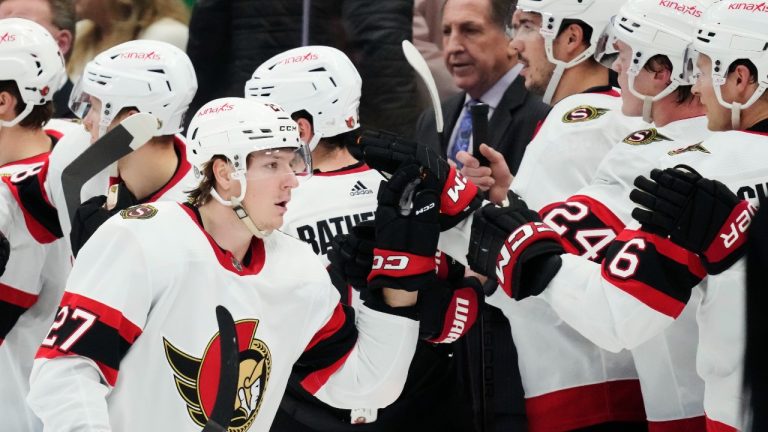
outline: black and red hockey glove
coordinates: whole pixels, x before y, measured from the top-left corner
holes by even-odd
[[[704,178],[689,166],[679,165],[675,167],[662,170],[654,169],[650,175],[650,179],[642,176],[637,177],[634,183],[636,187],[630,194],[630,200],[643,207],[633,209],[632,216],[641,223],[644,230],[670,239],[674,243],[692,252],[699,254],[708,274],[717,274],[723,272],[744,255],[748,228],[757,209],[748,202],[739,198],[720,181]]]
[[[478,279],[471,277],[449,281],[437,279],[433,287],[420,291],[418,301],[420,328],[420,338],[432,343],[452,343],[467,333],[475,322],[484,301],[484,296],[481,285]]]
[[[344,285],[349,285],[361,292],[367,288],[367,279],[373,263],[373,252],[375,241],[375,221],[364,221],[352,228],[350,233],[338,235],[332,239],[331,248],[327,254],[330,262],[329,271],[334,281],[342,281]]]
[[[375,244],[372,268],[368,278],[369,289],[376,290],[384,287],[414,291],[430,286],[435,277],[435,256],[440,230],[438,219],[439,193],[432,189],[425,187],[420,167],[415,164],[407,164],[399,168],[389,181],[382,181],[378,195],[378,205],[375,216]]]
[[[77,208],[73,217],[70,235],[70,240],[73,254],[76,258],[81,249],[101,225],[107,221],[110,217],[129,207],[139,204],[138,200],[135,197],[124,184],[112,185],[117,188],[117,195],[115,207],[110,210],[104,208],[108,198],[102,195],[93,197],[84,202]]]
[[[6,266],[10,256],[10,244],[8,240],[4,234],[0,231],[0,277],[4,274]]]
[[[563,264],[559,256],[565,252],[559,235],[542,221],[537,212],[527,208],[524,202],[512,193],[509,198],[510,206],[504,207],[488,204],[475,213],[467,258],[471,269],[488,277],[495,278],[506,294],[517,300],[541,293]]]
[[[478,193],[477,187],[430,147],[387,132],[367,130],[357,139],[357,144],[349,147],[350,152],[359,160],[363,160],[372,168],[392,174],[403,163],[417,163],[428,172],[439,186],[440,196],[440,222],[441,230],[445,231],[455,226],[480,207],[482,200]]]

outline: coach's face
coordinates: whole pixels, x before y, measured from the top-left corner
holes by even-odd
[[[490,0],[448,0],[444,7],[442,23],[443,39],[443,55],[446,66],[453,78],[455,84],[474,98],[479,98],[495,84],[516,62],[516,55],[509,45],[508,40],[503,29],[491,19]]]

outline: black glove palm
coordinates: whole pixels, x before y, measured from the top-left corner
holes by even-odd
[[[82,203],[77,209],[73,218],[70,238],[73,254],[76,257],[79,251],[102,224],[115,214],[124,209],[132,206],[138,204],[137,200],[125,185],[121,184],[113,187],[118,187],[116,203],[115,207],[109,211],[104,206],[108,198],[102,195],[93,197]]]

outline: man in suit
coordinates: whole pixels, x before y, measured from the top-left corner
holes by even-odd
[[[417,139],[432,146],[455,161],[455,154],[460,150],[471,149],[471,145],[462,148],[462,143],[455,145],[466,128],[462,130],[461,126],[466,114],[468,122],[469,106],[477,100],[489,105],[488,144],[503,154],[514,175],[519,165],[526,147],[534,135],[537,126],[546,116],[550,108],[541,102],[540,98],[528,92],[525,88],[523,78],[518,76],[520,69],[516,50],[510,46],[505,30],[508,15],[517,1],[501,0],[450,0],[445,3],[442,20],[444,44],[443,55],[446,67],[462,92],[444,101],[442,107],[445,123],[444,133],[439,140],[435,132],[435,116],[432,110],[424,111],[417,124]]]
[[[505,30],[507,20],[517,1],[507,0],[447,0],[443,10],[443,56],[445,64],[455,84],[463,91],[441,103],[445,122],[444,132],[439,140],[436,132],[434,112],[430,109],[422,114],[417,124],[416,140],[429,145],[455,162],[458,151],[472,149],[469,106],[479,101],[489,105],[488,145],[503,154],[513,174],[521,162],[526,146],[534,136],[537,126],[547,115],[550,108],[525,89],[523,78],[517,76],[522,67],[518,64],[517,53],[510,45]],[[526,424],[523,392],[517,365],[517,356],[511,337],[508,321],[498,309],[485,305],[481,324],[473,328],[464,340],[459,342],[456,351],[457,362],[463,365],[461,379],[470,386],[476,418],[477,429],[485,432],[498,431],[526,431]]]

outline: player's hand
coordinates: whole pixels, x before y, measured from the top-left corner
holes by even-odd
[[[560,268],[561,264],[560,255],[564,252],[559,235],[541,221],[538,213],[528,209],[524,202],[510,192],[510,206],[501,208],[490,203],[475,213],[467,258],[471,269],[485,276],[494,277],[507,295],[517,300],[541,293]]]
[[[367,287],[367,278],[373,264],[373,252],[375,241],[375,221],[364,221],[352,228],[350,233],[338,235],[332,239],[331,249],[328,253],[330,264],[329,271],[334,281],[342,281],[345,286],[349,285],[363,293]]]
[[[415,163],[421,166],[437,183],[440,196],[439,206],[441,231],[445,231],[457,225],[481,205],[481,200],[478,194],[477,187],[452,166],[441,156],[429,147],[386,132],[378,131],[365,131],[359,138],[356,144],[349,147],[351,153],[357,158],[364,161],[372,168],[392,174],[402,163]]]
[[[70,234],[70,238],[73,254],[76,257],[84,245],[102,224],[107,221],[110,217],[122,210],[139,203],[133,195],[124,185],[120,185],[116,198],[116,204],[114,208],[108,211],[105,207],[108,198],[102,195],[93,197],[81,204],[76,211],[72,223],[72,229]]]
[[[8,240],[4,234],[0,231],[0,277],[4,274],[6,266],[10,256],[10,244]]]
[[[434,343],[452,343],[467,333],[473,325],[484,302],[482,287],[478,279],[474,278],[460,278],[450,282],[446,281],[438,281],[430,288],[420,291],[418,301],[419,317],[420,325],[419,334],[421,339]]]
[[[633,209],[632,216],[641,223],[644,230],[666,237],[685,249],[699,254],[709,274],[717,274],[727,269],[744,254],[747,230],[756,209],[745,200],[741,200],[720,181],[704,178],[690,167],[681,165],[663,170],[654,169],[650,175],[650,179],[642,176],[637,177],[634,183],[636,187],[630,194],[630,199],[642,207]]]
[[[500,206],[507,196],[507,192],[511,185],[513,178],[505,159],[502,154],[486,144],[481,144],[479,150],[482,154],[489,162],[489,166],[481,166],[479,160],[468,153],[463,151],[457,154],[457,158],[463,165],[461,173],[480,189],[486,192],[490,201]]]
[[[388,182],[382,181],[378,195],[378,205],[375,217],[376,244],[371,272],[368,278],[369,288],[374,289],[385,287],[400,289],[407,291],[416,291],[428,285],[435,276],[435,256],[440,229],[439,218],[439,192],[429,187],[430,182],[423,181],[422,171],[417,164],[407,164],[399,168]]]

